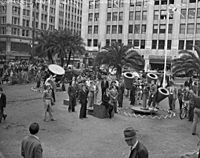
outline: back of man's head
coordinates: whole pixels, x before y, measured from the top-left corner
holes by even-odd
[[[38,133],[39,131],[39,124],[35,122],[36,123],[32,123],[29,127],[29,130],[30,134],[34,135]]]

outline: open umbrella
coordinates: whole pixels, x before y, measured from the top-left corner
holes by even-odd
[[[50,64],[48,67],[49,71],[50,71],[55,74],[57,75],[61,75],[65,74],[65,70],[60,66],[55,64]]]

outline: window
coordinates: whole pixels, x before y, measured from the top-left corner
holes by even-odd
[[[92,41],[93,40],[89,39],[87,41],[87,46],[90,46],[88,47],[92,46]]]
[[[108,39],[106,39],[106,46],[110,46],[110,40]]]
[[[187,25],[187,34],[193,34],[194,32],[194,24],[191,24],[191,23]]]
[[[196,0],[190,0],[189,3],[196,3]]]
[[[154,5],[159,5],[159,0],[154,0]]]
[[[132,8],[135,4],[135,0],[130,0],[130,5]]]
[[[169,9],[169,19],[173,19],[174,13],[173,9]]]
[[[172,40],[168,40],[167,43],[167,49],[170,50],[171,50],[171,46]]]
[[[133,25],[129,25],[129,33],[133,33]]]
[[[119,25],[118,28],[118,34],[122,34],[123,30],[123,26],[121,25]]]
[[[140,49],[145,49],[145,40],[141,40],[141,44]]]
[[[140,24],[136,24],[134,28],[134,32],[135,34],[139,34],[140,32]]]
[[[128,45],[132,45],[132,39],[128,39]]]
[[[112,19],[112,21],[117,21],[117,12],[113,12]]]
[[[110,25],[107,25],[106,30],[106,34],[110,34],[110,29],[111,29]]]
[[[195,46],[200,46],[200,40],[195,40]]]
[[[167,4],[167,0],[161,0],[161,5],[166,5]]]
[[[169,4],[174,4],[174,0],[169,0]]]
[[[180,24],[180,29],[179,33],[181,34],[185,34],[185,24]]]
[[[165,40],[159,40],[158,43],[158,49],[164,49],[165,45]]]
[[[135,14],[135,20],[140,20],[142,18],[140,17],[141,13],[140,11],[136,11]]]
[[[197,8],[197,18],[200,18],[200,8]]]
[[[157,40],[152,40],[152,49],[157,49]]]
[[[107,13],[107,21],[111,21],[111,13],[109,13],[111,12]]]
[[[116,34],[117,32],[117,25],[112,25],[112,34]]]
[[[136,6],[142,6],[142,1],[144,0],[136,0]]]
[[[92,26],[88,26],[88,34],[92,34]]]
[[[118,43],[122,44],[122,40],[120,39],[118,39]]]
[[[133,20],[134,14],[133,10],[132,12],[131,10],[129,13],[129,20]]]
[[[94,21],[98,21],[99,19],[99,13],[95,13],[94,16]]]
[[[93,4],[94,4],[93,0],[90,0],[89,3],[89,9],[93,9]]]
[[[93,42],[93,46],[96,47],[98,46],[98,39],[94,39]]]
[[[122,21],[123,19],[123,12],[119,12],[119,21]]]
[[[89,13],[88,16],[88,21],[92,21],[93,19],[93,13]]]
[[[192,50],[193,46],[193,40],[186,40],[186,50]]]
[[[147,20],[147,11],[143,11],[142,14],[142,20]]]
[[[154,12],[154,20],[158,20],[159,18],[159,12],[160,11],[156,10]]]
[[[194,19],[195,17],[195,9],[193,8],[189,8],[188,11],[188,19]]]
[[[181,9],[181,15],[180,13],[181,19],[186,19],[186,9]]]
[[[137,48],[139,47],[139,40],[134,40],[134,47]]]
[[[166,29],[166,24],[160,24],[160,28],[159,33],[165,33]]]
[[[200,34],[200,23],[197,23],[196,26],[196,33],[199,34]]]
[[[145,34],[146,32],[146,24],[142,24],[141,31],[142,34]]]
[[[158,33],[158,24],[153,24],[153,33],[156,34]]]
[[[94,34],[98,34],[98,25],[94,25]]]
[[[172,34],[173,28],[173,24],[169,24],[168,27],[168,33],[171,34]]]
[[[112,0],[108,0],[107,7],[110,8],[112,7]]]
[[[100,4],[100,0],[95,0],[95,8],[99,8]]]
[[[184,40],[179,40],[179,44],[178,48],[179,50],[183,50],[184,48]]]
[[[166,10],[161,10],[160,13],[160,19],[166,19],[167,18],[167,14]]]

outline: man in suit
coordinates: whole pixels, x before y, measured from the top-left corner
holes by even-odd
[[[86,87],[86,83],[83,83],[82,86],[82,90],[80,92],[79,97],[81,106],[80,111],[79,119],[80,117],[80,119],[87,118],[86,116],[87,108],[87,103],[88,93],[88,89]]]
[[[7,116],[8,115],[4,114],[4,109],[6,106],[6,96],[3,92],[3,90],[0,86],[0,122],[1,124],[2,118],[5,120]]]
[[[37,136],[37,134],[39,131],[39,124],[37,123],[32,123],[29,128],[30,135],[25,137],[22,141],[21,146],[21,156],[24,158],[42,158],[42,153],[43,151],[40,140],[39,139]]]
[[[136,135],[136,131],[131,127],[129,127],[124,130],[124,134],[125,140],[129,147],[130,145],[131,149],[131,152],[129,158],[148,158],[148,151],[144,145],[140,142],[138,141]]]
[[[72,112],[70,111],[75,112],[76,101],[76,97],[77,91],[76,90],[75,83],[70,82],[68,89],[69,100],[69,104],[68,111],[70,112]]]
[[[103,101],[103,96],[105,92],[106,94],[106,89],[109,88],[109,83],[107,79],[105,78],[107,77],[104,77],[102,82],[101,83],[102,95],[102,99]]]

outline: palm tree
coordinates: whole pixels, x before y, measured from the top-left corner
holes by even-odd
[[[102,51],[98,53],[95,59],[95,61],[97,64],[98,65],[105,64],[115,67],[117,70],[117,77],[119,78],[121,75],[123,66],[131,67],[132,68],[136,70],[134,71],[139,71],[144,69],[145,61],[141,55],[136,51],[131,48],[131,46],[129,46],[119,43],[115,42],[110,46],[104,46],[106,47],[102,48]]]
[[[196,73],[199,77],[200,71],[200,47],[198,46],[194,46],[194,47],[196,51],[196,53],[186,50],[182,50],[179,52],[180,56],[180,57],[173,60],[172,63],[172,70],[173,74],[176,74],[184,72],[187,74],[189,73],[192,74]]]
[[[85,52],[83,39],[78,35],[76,34],[74,34],[70,31],[66,29],[64,30],[55,30],[52,32],[48,31],[42,32],[39,39],[38,38],[38,43],[39,43],[37,47],[40,49],[38,50],[43,50],[38,52],[45,56],[51,56],[51,57],[56,54],[60,57],[61,65],[62,67],[64,64],[64,58],[68,57],[67,64],[68,66],[70,61],[73,53],[83,54]]]

